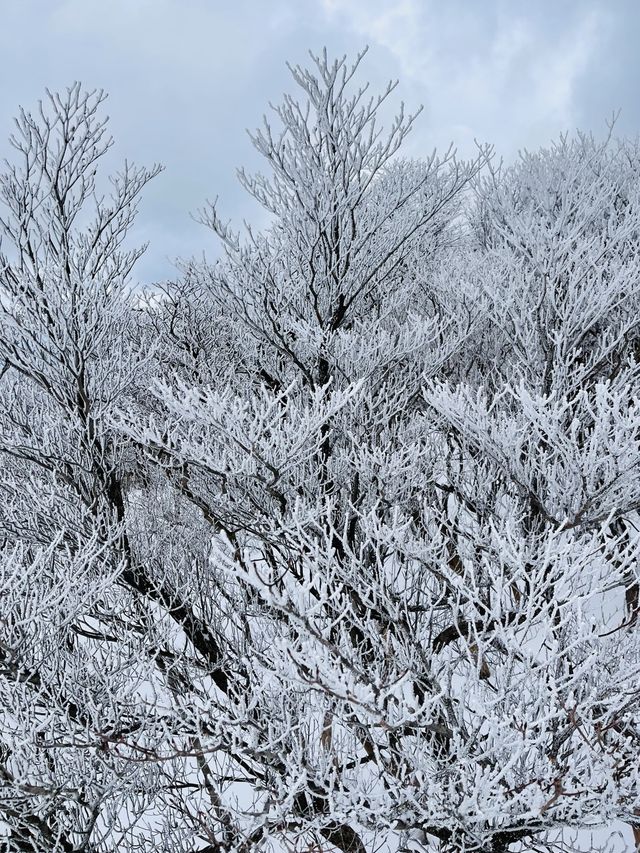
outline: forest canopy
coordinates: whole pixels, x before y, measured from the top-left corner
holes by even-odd
[[[640,498],[640,149],[635,142],[576,133],[504,166],[487,146],[466,162],[452,150],[418,159],[403,158],[403,144],[417,117],[402,110],[386,130],[379,119],[395,87],[373,95],[359,83],[362,58],[333,60],[324,53],[291,70],[294,88],[251,137],[265,172],[238,174],[242,187],[271,215],[268,228],[235,232],[215,204],[199,214],[219,249],[216,261],[183,260],[174,279],[134,288],[132,270],[144,250],[129,245],[139,197],[160,169],[124,165],[102,193],[104,156],[111,144],[101,93],[77,86],[48,96],[34,113],[20,110],[0,188],[0,838],[7,853],[253,853],[257,851],[444,851],[568,851],[573,830],[626,833],[627,850],[640,842],[640,662],[638,537]]]

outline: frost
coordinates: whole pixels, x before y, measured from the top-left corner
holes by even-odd
[[[112,182],[112,198],[97,195],[95,173],[110,142],[99,110],[104,96],[74,87],[16,121],[17,162],[0,177],[2,250],[0,284],[0,833],[7,851],[241,853],[260,850],[425,851],[620,849],[622,834],[640,833],[640,774],[638,770],[640,421],[638,347],[640,319],[638,147],[579,135],[497,169],[487,148],[472,162],[460,162],[452,151],[417,162],[396,156],[416,118],[401,113],[385,136],[376,117],[394,87],[373,98],[353,85],[358,66],[321,56],[292,73],[303,100],[288,95],[252,140],[267,164],[266,175],[240,174],[241,183],[274,217],[264,233],[234,233],[213,205],[201,214],[225,250],[217,263],[184,262],[179,279],[143,295],[131,293],[128,276],[141,251],[127,246],[140,192],[157,171],[126,166]]]

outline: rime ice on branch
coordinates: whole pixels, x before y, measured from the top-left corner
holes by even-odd
[[[216,263],[184,262],[180,278],[133,299],[126,281],[139,252],[123,247],[140,191],[153,173],[128,167],[114,180],[111,200],[95,196],[95,169],[109,144],[98,110],[102,97],[75,87],[33,116],[21,114],[15,143],[22,161],[2,177],[4,247],[1,278],[0,485],[3,503],[0,616],[0,827],[11,850],[249,852],[264,849],[372,851],[380,848],[455,851],[555,850],[558,830],[638,821],[639,667],[637,532],[640,491],[638,149],[579,135],[499,169],[485,148],[473,162],[460,162],[453,151],[412,162],[398,153],[416,118],[401,113],[385,133],[378,118],[394,87],[373,98],[354,82],[360,65],[322,55],[291,71],[301,99],[288,95],[252,139],[265,162],[265,175],[240,174],[240,182],[273,218],[265,232],[234,233],[213,204],[200,214],[224,249]]]

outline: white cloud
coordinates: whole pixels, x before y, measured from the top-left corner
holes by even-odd
[[[522,12],[519,3],[472,4],[459,2],[437,3],[430,0],[321,0],[328,21],[347,27],[358,37],[389,52],[396,61],[401,77],[411,82],[413,90],[425,103],[430,128],[440,145],[452,138],[463,150],[472,151],[474,137],[498,143],[501,150],[511,156],[518,147],[544,142],[564,129],[571,129],[579,118],[575,105],[576,84],[587,70],[609,18],[602,8],[585,4],[575,7],[575,15],[562,19],[548,20],[541,5]]]

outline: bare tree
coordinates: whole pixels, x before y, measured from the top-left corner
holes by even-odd
[[[141,797],[136,768],[109,754],[106,744],[120,732],[140,729],[143,720],[158,714],[136,701],[150,651],[140,642],[139,615],[125,587],[133,582],[124,518],[123,483],[136,459],[106,421],[116,405],[124,405],[144,384],[145,360],[128,331],[134,318],[126,299],[128,274],[141,252],[124,245],[141,189],[156,172],[127,166],[111,180],[109,195],[99,195],[98,163],[112,144],[99,111],[104,94],[83,92],[78,84],[62,95],[50,94],[35,116],[21,111],[12,140],[18,159],[0,178],[0,195],[5,211],[0,221],[4,253],[0,259],[0,352],[2,356],[0,450],[2,457],[2,581],[0,653],[2,788],[0,807],[10,850],[92,850],[102,837],[116,838],[124,804]]]
[[[9,213],[0,224],[9,243],[2,273],[3,412],[0,417],[3,505],[0,689],[3,698],[0,811],[9,850],[119,851],[379,850],[504,851],[554,849],[556,830],[638,820],[638,532],[640,421],[636,344],[638,319],[636,149],[581,137],[526,157],[512,169],[493,168],[488,149],[466,164],[452,152],[413,162],[397,155],[416,117],[401,113],[385,134],[377,119],[394,86],[372,99],[352,82],[359,66],[322,55],[290,71],[304,99],[288,96],[252,139],[268,168],[267,175],[240,174],[241,183],[273,216],[264,233],[235,234],[212,205],[200,216],[222,242],[223,254],[214,264],[186,263],[180,280],[134,300],[126,281],[138,253],[122,249],[139,191],[154,172],[127,169],[114,183],[113,203],[94,198],[94,165],[107,145],[97,111],[101,98],[74,88],[34,119],[22,113],[16,142],[26,165],[5,174],[1,188]],[[95,200],[95,220],[83,218]]]

